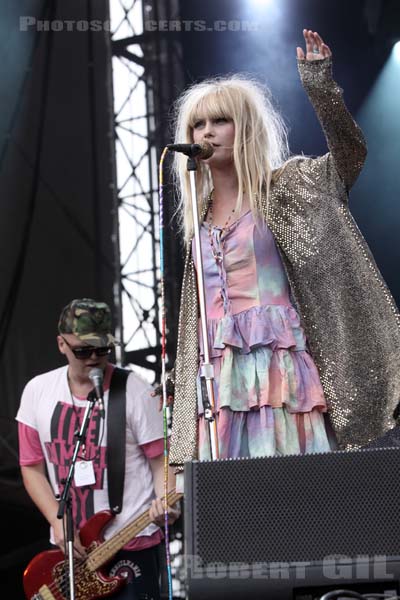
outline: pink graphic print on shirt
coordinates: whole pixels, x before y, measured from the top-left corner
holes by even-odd
[[[85,452],[83,456],[82,445],[77,459],[82,461],[83,457],[87,460],[92,460],[96,481],[94,485],[77,487],[74,483],[70,486],[74,519],[78,528],[94,514],[94,490],[104,488],[104,475],[106,467],[106,446],[99,446],[104,425],[96,406],[88,425],[86,436]],[[75,445],[75,432],[79,432],[86,407],[75,407],[59,402],[56,406],[51,419],[51,441],[45,444],[49,461],[53,465],[56,481],[61,494],[69,468]]]

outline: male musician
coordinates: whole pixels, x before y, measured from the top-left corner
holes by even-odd
[[[57,499],[63,490],[63,482],[67,476],[75,442],[75,432],[80,429],[89,394],[94,387],[88,373],[95,367],[104,373],[104,410],[96,404],[92,413],[84,444],[79,453],[71,491],[74,521],[77,531],[96,512],[109,508],[108,484],[112,475],[107,473],[107,444],[112,442],[107,437],[109,419],[113,417],[114,398],[112,378],[114,366],[107,361],[116,341],[111,332],[111,316],[109,307],[104,303],[85,298],[71,301],[63,310],[59,320],[57,341],[59,350],[67,359],[68,365],[34,377],[25,387],[17,417],[19,424],[20,462],[24,484],[29,494],[51,526],[51,542],[64,549],[63,522],[57,518],[58,504]],[[129,584],[115,598],[121,599],[159,598],[158,571],[158,546],[163,536],[157,524],[163,525],[162,501],[164,480],[163,453],[163,425],[156,398],[151,397],[151,387],[131,371],[126,380],[126,409],[125,472],[122,509],[105,531],[106,539],[110,538],[124,526],[150,507],[150,515],[154,522],[133,539],[118,553],[110,564],[110,574],[125,574]],[[74,547],[76,555],[84,555],[85,551],[76,533]],[[176,520],[179,512],[170,508],[170,521]],[[169,480],[171,489],[175,486],[172,471]]]

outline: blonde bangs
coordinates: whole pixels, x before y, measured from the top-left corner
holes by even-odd
[[[193,107],[188,117],[188,126],[191,130],[199,120],[206,119],[215,119],[222,118],[230,120],[232,119],[233,106],[231,102],[229,102],[230,98],[226,97],[226,94],[222,94],[223,90],[216,89],[215,92],[204,95]]]

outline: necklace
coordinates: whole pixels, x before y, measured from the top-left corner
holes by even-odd
[[[208,235],[210,243],[212,253],[216,262],[222,262],[223,257],[222,252],[225,247],[225,240],[224,233],[226,233],[229,224],[235,212],[236,208],[232,209],[221,230],[221,252],[218,252],[215,248],[212,232],[213,224],[213,198],[212,191],[209,198],[208,217]]]

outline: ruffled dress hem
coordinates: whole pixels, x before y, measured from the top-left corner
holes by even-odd
[[[322,413],[327,410],[324,396],[317,369],[306,348],[306,339],[297,313],[292,306],[269,305],[253,307],[234,315],[227,315],[219,319],[207,319],[211,363],[214,367],[216,405],[217,410],[226,407],[234,411],[248,412],[258,410],[264,406],[275,408],[285,407],[289,413],[306,413],[318,408]],[[200,400],[199,405],[199,415],[203,412]],[[199,384],[198,396],[201,400]]]

